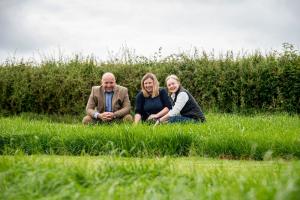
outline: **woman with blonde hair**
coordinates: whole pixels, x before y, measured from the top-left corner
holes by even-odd
[[[159,119],[161,117],[167,114],[171,108],[172,107],[166,90],[161,88],[159,88],[159,83],[156,77],[153,73],[148,73],[143,76],[143,77],[141,81],[141,91],[137,94],[136,99],[135,112],[134,123],[137,123],[142,120],[143,121],[155,121]]]
[[[205,117],[200,107],[197,102],[194,98],[187,90],[182,87],[179,78],[175,75],[169,75],[166,79],[166,83],[172,105],[172,109],[158,120],[157,120],[156,124],[167,121],[171,123],[178,122],[196,122],[200,121],[203,122],[205,121]]]

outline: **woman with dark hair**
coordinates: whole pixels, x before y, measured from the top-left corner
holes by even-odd
[[[206,120],[204,115],[200,107],[194,98],[187,90],[182,87],[179,78],[175,75],[170,75],[166,78],[166,82],[170,98],[172,105],[172,109],[167,113],[159,119],[157,120],[156,124],[167,121],[171,123],[178,122],[196,122],[200,121],[203,122]]]
[[[135,112],[134,123],[136,124],[140,121],[155,121],[157,120],[168,113],[172,106],[170,101],[166,90],[161,88],[159,88],[159,83],[155,75],[151,73],[146,73],[148,74],[145,74],[141,81],[141,91],[137,94],[136,99]]]

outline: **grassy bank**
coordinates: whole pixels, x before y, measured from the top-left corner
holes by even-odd
[[[233,161],[192,158],[156,158],[150,159],[106,157],[91,157],[39,156],[0,156],[0,199],[38,199],[42,198],[51,199],[287,199],[296,199],[300,192],[300,161]]]
[[[161,125],[157,127],[146,125],[140,125],[135,127],[130,124],[122,124],[91,126],[85,127],[80,124],[72,124],[50,123],[44,120],[28,120],[20,117],[6,118],[0,118],[0,153],[13,155],[17,152],[23,152],[27,154],[48,154],[71,155],[116,155],[128,157],[133,156],[143,157],[164,156],[168,155],[173,156],[195,156],[214,157],[234,159],[246,159],[267,160],[275,157],[279,157],[287,159],[292,158],[300,158],[300,119],[298,115],[290,116],[285,114],[271,115],[241,116],[239,115],[207,114],[208,121],[204,124],[166,125]]]

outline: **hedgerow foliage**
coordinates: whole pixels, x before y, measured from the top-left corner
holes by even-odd
[[[264,55],[258,51],[251,54],[234,56],[230,51],[216,58],[213,53],[208,54],[204,52],[200,53],[196,51],[192,57],[185,54],[171,55],[163,59],[126,56],[125,60],[117,59],[99,63],[93,56],[85,58],[77,56],[66,61],[60,60],[47,60],[37,64],[21,61],[16,62],[8,61],[1,64],[0,71],[0,104],[2,113],[15,113],[26,112],[68,114],[83,114],[92,86],[99,85],[102,74],[108,70],[116,75],[118,84],[128,87],[131,101],[134,106],[135,96],[140,88],[140,80],[145,73],[152,72],[156,74],[162,86],[165,86],[164,78],[170,74],[176,74],[181,80],[183,86],[191,92],[204,110],[213,110],[223,112],[273,111],[283,111],[294,113],[300,113],[300,58],[299,51],[289,44],[284,44],[282,52],[273,51]]]

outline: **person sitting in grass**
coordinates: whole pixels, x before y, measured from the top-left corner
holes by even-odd
[[[204,115],[200,107],[194,98],[187,90],[182,87],[179,78],[175,75],[169,75],[166,79],[166,83],[172,105],[172,109],[167,113],[163,116],[157,120],[156,124],[167,121],[171,123],[180,122],[196,122],[200,121],[203,122],[206,120]]]
[[[134,122],[136,124],[141,121],[154,121],[167,114],[171,108],[171,103],[170,101],[166,90],[162,88],[159,88],[159,83],[155,75],[151,73],[146,73],[148,74],[145,74],[141,81],[141,91],[137,94],[136,98],[136,102]]]
[[[127,121],[133,121],[132,115],[131,117],[130,112],[131,107],[129,98],[128,93],[128,89],[119,85],[116,85],[116,80],[114,74],[108,72],[103,74],[101,82],[101,86],[93,86],[87,104],[86,108],[87,116],[84,117],[82,122],[86,125],[87,124],[99,122]]]

